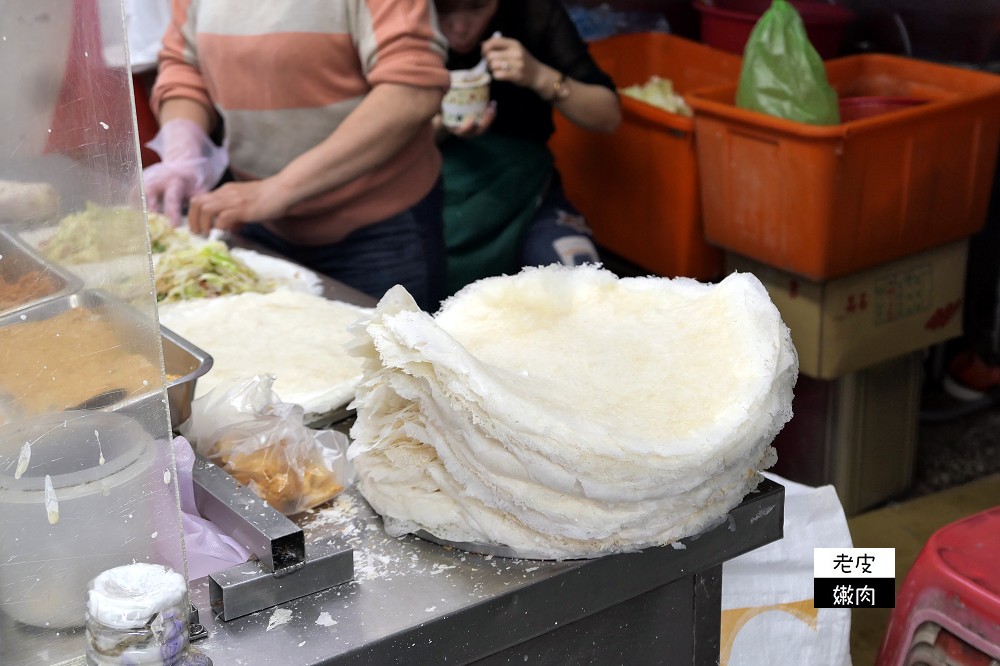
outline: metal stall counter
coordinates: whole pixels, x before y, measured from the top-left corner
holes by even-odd
[[[622,663],[717,664],[719,658],[723,562],[782,537],[784,488],[766,479],[719,526],[673,545],[588,560],[546,561],[508,558],[447,547],[411,536],[395,539],[383,532],[381,520],[352,488],[329,504],[300,517],[308,551],[353,549],[354,578],[349,582],[226,622],[212,616],[208,577],[191,582],[191,595],[208,636],[196,644],[218,664],[307,666],[361,664],[389,664]]]
[[[325,505],[295,518],[304,535],[305,559],[322,565],[303,568],[269,583],[261,579],[261,566],[255,562],[191,582],[191,596],[206,636],[195,644],[217,664],[311,666],[329,665],[567,663],[717,664],[719,659],[723,562],[782,538],[785,488],[765,478],[717,527],[669,546],[587,560],[547,561],[502,557],[503,549],[449,547],[413,536],[394,538],[384,532],[381,519],[353,487]],[[372,308],[375,299],[325,276],[320,276],[325,298]],[[321,582],[314,577],[339,574],[336,558],[353,556],[353,578]],[[289,600],[297,588],[323,590],[273,605],[261,601],[261,594]],[[235,609],[221,614],[217,596],[222,594],[218,581],[223,581]],[[266,254],[274,254],[235,235],[227,243]],[[265,610],[240,615],[244,599]],[[351,418],[331,426],[345,432]]]

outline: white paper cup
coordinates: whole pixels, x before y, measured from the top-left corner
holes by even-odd
[[[476,75],[470,75],[468,70],[456,70],[451,73],[451,87],[443,98],[441,110],[443,124],[447,127],[459,127],[470,117],[481,118],[489,102],[489,94],[491,78],[487,72]]]

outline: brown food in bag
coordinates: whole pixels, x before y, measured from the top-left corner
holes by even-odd
[[[274,443],[247,453],[237,452],[220,459],[222,466],[240,483],[247,486],[279,512],[288,515],[305,510],[341,492],[344,488],[337,483],[334,475],[321,461],[311,457],[304,460],[301,466],[290,464],[284,439]],[[230,444],[227,448],[231,451],[234,447]]]
[[[272,374],[243,379],[226,387],[218,387],[204,396],[193,401],[191,417],[180,428],[182,434],[193,442],[198,452],[225,470],[240,483],[247,486],[279,512],[290,515],[304,511],[330,500],[353,482],[353,470],[345,455],[349,440],[345,434],[329,430],[313,430],[303,424],[303,408],[297,404],[281,402],[271,390]]]

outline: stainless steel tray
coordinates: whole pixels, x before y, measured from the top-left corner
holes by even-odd
[[[0,277],[10,281],[33,271],[39,271],[52,277],[56,283],[53,291],[42,296],[12,305],[4,306],[0,303],[0,317],[16,313],[79,291],[82,287],[82,279],[44,258],[29,245],[15,236],[0,230]]]
[[[178,426],[189,418],[191,413],[191,404],[194,398],[197,379],[207,373],[213,365],[213,358],[207,353],[169,329],[161,325],[160,327],[168,400],[172,429],[177,430]]]
[[[0,328],[26,321],[38,321],[50,318],[75,308],[82,308],[99,312],[117,329],[121,329],[123,341],[136,340],[136,346],[125,351],[145,355],[154,366],[159,366],[159,350],[147,343],[153,339],[150,329],[156,325],[155,321],[106,292],[99,290],[83,290],[16,313],[0,316]],[[211,368],[213,360],[211,356],[172,331],[160,325],[159,336],[161,343],[172,429],[188,418],[197,380]],[[147,391],[124,396],[109,394],[91,397],[86,408],[114,411],[135,411],[153,399],[159,399],[160,393],[154,385]]]

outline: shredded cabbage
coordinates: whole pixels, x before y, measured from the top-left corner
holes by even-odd
[[[170,249],[158,257],[154,269],[158,302],[171,302],[249,292],[268,293],[276,288],[272,281],[263,279],[243,262],[232,255],[224,242],[212,241],[199,246],[183,246]]]
[[[637,84],[620,89],[620,93],[677,114],[690,117],[693,113],[683,97],[676,93],[670,80],[654,75],[642,86]]]
[[[191,244],[191,234],[185,230],[174,227],[166,216],[160,213],[148,212],[147,217],[152,253],[162,253],[174,246]]]
[[[83,210],[70,213],[61,219],[53,236],[43,243],[41,248],[46,257],[58,262],[69,265],[96,263],[124,255],[144,253],[144,238],[141,232],[142,211],[126,207],[110,207],[87,202]],[[180,229],[175,229],[164,215],[150,212],[147,217],[150,240],[153,253],[160,253],[175,245],[190,244],[190,234]]]
[[[219,241],[203,242],[184,228],[175,228],[163,214],[151,212],[146,216],[153,261],[158,302],[172,302],[248,292],[266,293],[275,290],[274,281],[263,279],[252,269],[231,254],[225,243]],[[82,264],[97,263],[128,254],[145,254],[145,239],[141,232],[142,212],[128,207],[109,207],[87,202],[83,210],[69,214],[60,221],[53,236],[41,246],[46,257],[65,264]]]

